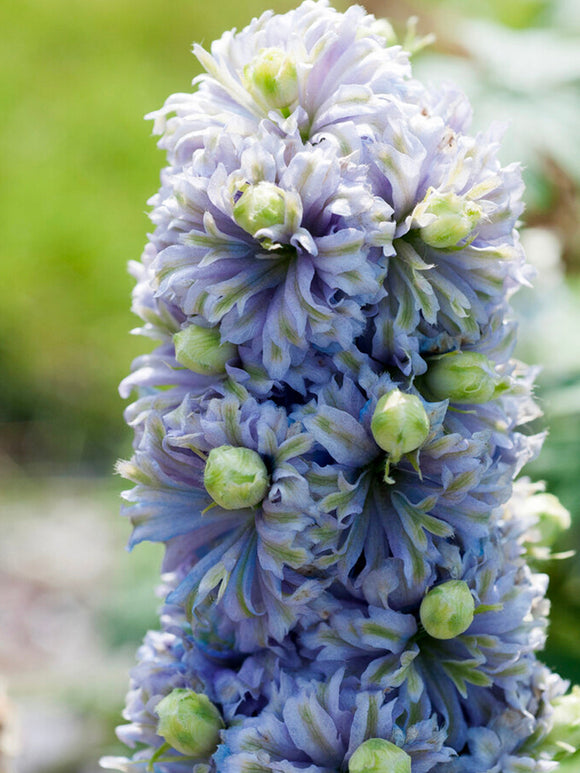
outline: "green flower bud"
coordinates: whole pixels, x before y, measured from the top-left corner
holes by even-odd
[[[440,193],[430,190],[423,201],[419,204],[414,218],[421,224],[420,231],[420,237],[427,244],[439,249],[445,249],[456,245],[470,234],[481,218],[482,212],[481,208],[471,200],[458,196],[452,192]]]
[[[204,473],[204,484],[208,493],[216,503],[225,509],[232,510],[251,507],[262,501],[268,491],[269,485],[268,471],[262,459],[258,453],[248,448],[224,445],[217,448],[212,449],[207,460]]]
[[[443,640],[454,638],[467,630],[473,621],[475,608],[474,601],[468,586],[464,581],[449,581],[431,589],[422,600],[420,608],[420,617],[422,625],[428,634],[434,638]]]
[[[454,351],[430,359],[427,373],[422,378],[422,382],[426,387],[431,398],[435,400],[442,400],[447,399],[453,403],[479,404],[487,402],[505,391],[508,387],[508,383],[495,372],[492,362],[484,355],[479,353]]]
[[[286,198],[285,191],[274,184],[266,181],[261,181],[254,185],[247,185],[233,207],[233,214],[238,225],[253,236],[262,229],[284,224],[286,215]]]
[[[371,420],[371,430],[377,445],[391,455],[394,462],[398,461],[402,455],[418,448],[425,442],[430,430],[429,418],[421,400],[418,396],[404,393],[396,389],[380,397]]]
[[[259,100],[265,102],[268,107],[282,110],[287,109],[298,100],[298,86],[296,66],[293,60],[283,49],[275,47],[268,47],[262,49],[243,70],[243,83],[250,93]]]
[[[378,738],[372,738],[361,744],[350,758],[348,767],[349,773],[411,773],[411,757],[402,749],[389,741]]]
[[[225,373],[225,366],[228,361],[237,355],[237,347],[229,342],[220,343],[220,333],[218,328],[204,328],[194,324],[189,325],[174,335],[173,339],[176,360],[182,365],[196,373],[203,375],[217,375]]]
[[[171,693],[161,700],[156,707],[156,712],[159,717],[157,733],[164,738],[170,746],[185,755],[195,757],[207,757],[214,752],[219,742],[219,730],[225,726],[218,710],[205,695],[196,693],[188,689],[174,689]]]

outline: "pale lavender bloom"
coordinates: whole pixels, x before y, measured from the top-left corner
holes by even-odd
[[[183,94],[170,101],[161,115],[177,110],[160,145],[168,149],[170,163],[152,217],[158,228],[152,238],[157,254],[151,279],[160,302],[175,303],[188,318],[198,314],[212,324],[219,324],[223,339],[241,343],[261,336],[264,364],[271,377],[282,378],[304,357],[305,341],[317,348],[362,346],[384,365],[399,367],[406,375],[425,371],[425,355],[446,351],[502,336],[495,321],[508,315],[507,297],[528,278],[514,225],[522,210],[519,166],[501,167],[497,158],[499,127],[473,137],[469,135],[470,107],[453,86],[431,91],[412,79],[404,55],[398,47],[385,48],[372,18],[353,6],[343,17],[319,4],[308,3],[280,18],[268,14],[237,35],[228,34],[212,47],[213,58],[196,49],[209,73],[189,102]],[[295,213],[280,227],[261,231],[257,240],[240,233],[232,214],[232,202],[242,192],[231,177],[252,183],[262,180],[279,183],[293,200],[288,210]],[[289,116],[256,104],[243,75],[261,51],[280,51],[296,65],[296,104]],[[450,197],[469,208],[471,226],[459,230],[455,241],[427,238],[436,198]],[[299,254],[288,266],[278,249],[263,250],[266,239]],[[369,341],[356,344],[364,318],[373,319]],[[326,90],[340,77],[341,89]],[[269,295],[268,313],[262,307],[265,294]],[[319,105],[316,94],[326,95]]]
[[[364,690],[356,679],[345,679],[343,669],[338,669],[328,678],[304,670],[297,676],[282,673],[280,683],[266,708],[254,719],[247,719],[224,733],[223,745],[216,754],[217,770],[224,773],[243,773],[259,770],[281,773],[330,773],[345,769],[349,758],[365,739],[377,737],[388,739],[401,748],[411,757],[413,773],[425,773],[452,756],[454,751],[445,746],[445,734],[438,724],[437,716],[424,716],[420,710],[412,720],[404,704],[380,690]]]
[[[537,448],[537,440],[515,432],[520,416],[510,416],[510,400],[497,399],[484,405],[483,410],[459,412],[448,408],[447,402],[424,402],[430,425],[430,434],[419,450],[406,456],[389,471],[395,482],[389,486],[384,483],[385,454],[377,445],[372,435],[370,423],[378,399],[398,385],[386,374],[380,377],[369,372],[360,376],[358,386],[347,377],[316,390],[317,398],[295,412],[315,439],[309,480],[321,510],[333,514],[337,522],[337,541],[333,557],[338,576],[351,590],[360,586],[369,572],[380,569],[389,558],[400,559],[410,598],[420,598],[433,578],[437,567],[446,566],[450,537],[466,551],[473,541],[487,536],[494,523],[494,512],[510,498],[512,477]]]
[[[541,756],[541,737],[551,728],[553,710],[552,701],[564,694],[569,685],[540,663],[535,662],[529,683],[520,685],[515,702],[521,708],[515,709],[509,704],[489,722],[483,726],[469,728],[467,732],[467,749],[460,756],[441,766],[440,773],[521,773],[525,771],[532,773],[547,773],[559,769],[559,763]]]
[[[234,626],[232,645],[249,652],[267,644],[270,637],[280,642],[299,617],[309,616],[309,604],[322,590],[326,581],[317,580],[317,527],[325,520],[315,509],[304,474],[307,466],[302,458],[313,442],[296,421],[290,424],[285,410],[269,401],[259,404],[238,384],[234,392],[207,391],[201,399],[189,393],[175,409],[164,413],[154,408],[140,412],[135,421],[138,441],[132,461],[119,464],[120,473],[138,485],[124,495],[128,503],[123,510],[135,525],[130,547],[144,540],[166,542],[167,548],[163,571],[181,570],[184,578],[169,599],[200,613],[209,604]],[[215,503],[204,486],[204,471],[208,452],[227,444],[254,450],[266,461],[270,478],[268,493],[259,506],[228,510]],[[219,602],[214,598],[219,589]]]
[[[296,656],[290,643],[283,647],[271,647],[245,659],[234,654],[221,659],[206,651],[202,643],[195,638],[183,612],[173,606],[165,606],[161,619],[162,630],[148,632],[137,654],[138,664],[131,670],[131,683],[123,716],[129,723],[118,728],[118,737],[131,748],[136,750],[131,758],[110,758],[104,766],[119,770],[146,772],[151,754],[165,742],[157,732],[158,717],[156,711],[157,704],[174,689],[189,689],[208,695],[213,702],[218,705],[225,720],[229,723],[254,714],[265,706],[272,693],[282,665],[288,668],[297,667]],[[192,760],[174,751],[169,753],[172,762],[158,764],[163,773],[184,773],[192,770]]]
[[[497,159],[497,130],[474,137],[456,132],[441,116],[431,116],[430,100],[411,117],[402,115],[395,124],[388,123],[381,135],[366,144],[366,154],[370,161],[374,193],[381,193],[394,210],[397,229],[385,284],[387,298],[382,301],[375,319],[372,353],[388,365],[397,365],[407,374],[424,372],[426,355],[472,346],[488,335],[495,315],[508,318],[507,297],[521,284],[527,282],[523,253],[514,226],[523,208],[520,199],[523,187],[518,165],[502,168]],[[452,245],[438,246],[424,242],[421,227],[428,219],[425,208],[438,197],[454,196],[478,210],[477,222]]]
[[[377,30],[375,18],[356,5],[339,14],[325,2],[306,1],[298,8],[284,15],[275,15],[269,10],[239,33],[229,31],[211,45],[211,55],[197,44],[193,50],[207,72],[194,81],[199,89],[192,94],[176,94],[168,99],[163,109],[150,115],[156,119],[155,131],[165,132],[159,146],[167,150],[171,167],[185,166],[197,148],[205,130],[209,127],[251,135],[265,117],[284,132],[293,133],[298,130],[304,139],[316,141],[323,132],[335,132],[353,122],[362,124],[385,108],[394,97],[405,96],[415,87],[407,81],[411,73],[407,53],[398,46],[385,48],[385,40]],[[295,96],[286,110],[274,107],[250,89],[244,77],[244,68],[253,63],[264,49],[279,49],[296,68]]]
[[[159,224],[153,240],[157,250],[147,281],[154,287],[156,298],[178,308],[181,321],[203,319],[212,326],[218,325],[222,339],[253,351],[271,378],[288,380],[287,372],[302,363],[309,349],[348,348],[367,324],[363,307],[377,302],[385,293],[381,283],[386,272],[381,244],[389,251],[395,224],[390,221],[391,207],[370,193],[363,179],[364,167],[339,156],[330,142],[308,147],[297,137],[280,137],[273,127],[262,126],[250,137],[212,132],[205,133],[204,143],[185,170],[167,176],[168,183],[154,201],[153,220]],[[253,233],[237,212],[236,205],[245,192],[267,184],[283,210],[271,225],[265,223]],[[368,229],[369,212],[373,213],[374,229]],[[242,364],[250,354],[240,349]]]
[[[404,597],[404,583],[399,579],[395,562],[387,560],[383,568],[366,577],[365,587],[368,603],[345,603],[333,612],[328,621],[303,635],[302,641],[321,669],[327,660],[330,674],[340,664],[347,663],[347,674],[355,675],[366,689],[380,688],[394,695],[398,693],[403,702],[413,704],[425,700],[445,721],[448,745],[460,752],[466,741],[469,727],[485,726],[509,704],[515,710],[525,713],[519,694],[530,682],[535,666],[533,653],[544,646],[547,608],[543,601],[547,583],[546,575],[532,575],[521,559],[513,563],[505,561],[501,547],[489,542],[482,547],[480,555],[470,552],[461,557],[459,549],[455,551],[455,564],[435,578],[433,586],[451,579],[461,579],[468,585],[475,600],[475,618],[463,633],[449,640],[439,640],[428,635],[419,624],[419,608]]]
[[[547,773],[554,769],[554,704],[567,686],[536,660],[545,642],[547,577],[533,570],[549,553],[537,486],[514,480],[543,444],[529,426],[540,414],[532,396],[535,371],[511,359],[515,334],[510,295],[530,279],[516,227],[523,208],[521,174],[517,163],[502,167],[498,159],[500,127],[470,135],[471,107],[454,86],[426,87],[412,77],[408,54],[393,42],[392,30],[356,5],[341,15],[325,2],[306,2],[283,16],[269,12],[196,54],[205,69],[193,94],[174,94],[154,116],[168,163],[151,204],[154,227],[140,263],[131,264],[136,281],[132,307],[145,323],[139,332],[158,341],[157,349],[135,361],[120,390],[138,398],[125,412],[135,435],[133,459],[118,469],[137,485],[124,495],[134,529],[130,545],[151,539],[167,545],[162,571],[168,584],[161,632],[149,633],[133,675],[126,713],[130,724],[119,732],[136,753],[106,765],[144,773],[348,773],[350,758],[367,739],[387,740],[412,773]],[[175,688],[189,688],[208,697],[225,722],[215,749],[193,759],[165,746],[154,707]],[[259,471],[252,499],[235,498],[238,471],[226,457]],[[212,486],[228,464],[234,472],[223,492]],[[388,417],[393,392],[401,418]]]

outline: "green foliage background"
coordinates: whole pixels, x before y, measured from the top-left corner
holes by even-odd
[[[4,289],[0,312],[0,369],[4,375],[0,382],[1,451],[17,464],[46,463],[107,471],[125,436],[116,385],[125,374],[132,358],[144,350],[144,343],[126,335],[135,322],[129,312],[131,281],[126,271],[127,260],[139,258],[149,224],[145,215],[147,199],[156,191],[163,159],[151,137],[151,124],[141,117],[161,105],[170,93],[187,90],[199,67],[190,52],[193,39],[209,42],[234,24],[242,25],[266,7],[264,1],[205,3],[181,0],[135,3],[130,0],[21,0],[1,5],[0,87],[3,106],[0,133],[1,160],[0,209],[3,226],[0,244],[0,284]]]

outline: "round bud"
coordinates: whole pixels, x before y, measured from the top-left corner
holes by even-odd
[[[420,608],[420,617],[422,625],[428,634],[434,638],[443,640],[454,638],[467,630],[473,621],[475,604],[468,586],[464,581],[449,581],[431,589],[422,600]]]
[[[371,430],[376,443],[393,457],[393,461],[397,461],[404,454],[419,448],[425,441],[430,431],[429,419],[422,401],[418,396],[404,393],[396,389],[380,397],[371,420]]]
[[[495,371],[492,362],[484,355],[479,353],[454,351],[430,359],[427,372],[422,380],[432,398],[436,400],[443,400],[447,399],[452,403],[481,404],[489,401],[505,390],[506,384]]]
[[[283,49],[275,47],[264,48],[244,67],[242,79],[245,86],[252,95],[260,101],[264,101],[268,107],[282,110],[291,106],[298,98],[298,86],[296,66],[293,60]]]
[[[284,224],[286,213],[286,202],[285,191],[274,184],[266,181],[261,181],[254,185],[247,185],[235,203],[233,209],[233,214],[238,225],[253,236],[262,229]]]
[[[350,758],[348,767],[349,773],[411,773],[411,757],[402,749],[389,741],[378,738],[372,738],[361,744]]]
[[[237,352],[236,346],[228,342],[220,343],[220,333],[218,328],[204,328],[194,324],[190,325],[172,336],[175,349],[175,358],[180,364],[196,373],[203,375],[217,375],[225,373],[225,367],[227,362],[236,356]]]
[[[211,755],[215,750],[219,742],[219,730],[225,726],[218,710],[205,695],[196,693],[188,689],[175,689],[158,703],[156,707],[156,712],[159,718],[157,733],[164,738],[169,745],[183,754],[194,757],[206,757]]]
[[[207,491],[214,501],[224,509],[231,510],[246,508],[256,505],[264,499],[269,487],[269,480],[267,468],[259,454],[253,450],[247,448],[224,445],[210,451],[206,464],[204,474],[204,484]]]
[[[468,236],[480,220],[482,212],[480,207],[472,201],[450,192],[444,194],[432,192],[426,197],[426,206],[421,213],[426,224],[420,228],[421,239],[427,244],[439,249],[451,248]]]

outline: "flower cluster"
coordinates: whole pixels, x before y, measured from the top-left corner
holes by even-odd
[[[340,14],[321,1],[308,0],[286,15],[267,14],[195,54],[205,69],[193,94],[175,94],[153,117],[168,161],[151,215],[155,228],[135,273],[134,309],[144,322],[142,333],[160,341],[153,353],[137,359],[121,393],[138,393],[126,416],[135,433],[134,456],[118,468],[135,486],[125,494],[124,512],[134,525],[131,546],[145,540],[164,542],[165,603],[159,632],[150,632],[139,653],[120,737],[135,750],[131,758],[106,758],[105,768],[159,773],[509,773],[552,770],[577,740],[565,717],[579,712],[580,698],[535,658],[545,641],[547,577],[536,570],[567,513],[530,481],[513,482],[525,463],[537,454],[543,439],[526,428],[538,412],[531,395],[534,372],[510,358],[515,336],[508,298],[529,277],[515,227],[522,210],[520,170],[497,160],[499,129],[471,136],[469,103],[452,86],[428,89],[412,77],[408,53],[395,43],[390,26],[355,6]]]

